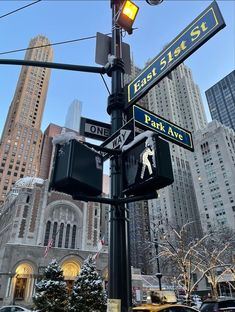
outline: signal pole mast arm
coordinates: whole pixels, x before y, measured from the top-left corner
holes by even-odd
[[[48,62],[34,61],[26,60],[8,59],[0,59],[0,64],[7,65],[21,65],[30,66],[43,67],[57,69],[68,70],[93,73],[105,74],[107,71],[107,69],[103,67],[98,67],[79,65],[68,64],[58,63]]]

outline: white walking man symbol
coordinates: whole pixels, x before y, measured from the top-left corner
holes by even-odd
[[[155,167],[156,167],[155,162],[155,157],[153,157],[153,166],[151,163],[149,159],[149,156],[154,156],[154,144],[152,138],[148,137],[145,143],[145,148],[143,152],[141,153],[140,158],[140,162],[142,163],[141,178],[142,180],[144,177],[144,175],[147,167],[149,174],[150,176],[153,172],[153,170],[152,166]]]

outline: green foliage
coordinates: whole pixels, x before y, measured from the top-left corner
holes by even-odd
[[[51,262],[46,269],[43,278],[36,284],[35,289],[36,292],[33,298],[34,305],[38,311],[49,312],[63,312],[67,311],[68,299],[65,280],[64,282],[63,272],[55,259],[51,261]]]
[[[81,269],[80,275],[76,279],[70,299],[69,308],[69,312],[106,312],[106,306],[107,298],[104,288],[103,290],[102,280],[98,274],[96,270],[95,264],[93,259],[89,256],[85,261]]]

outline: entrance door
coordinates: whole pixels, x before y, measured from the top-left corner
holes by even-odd
[[[14,299],[17,300],[24,300],[25,293],[27,281],[27,278],[18,278],[16,279],[15,290]]]
[[[69,295],[71,294],[74,283],[74,280],[66,280],[67,291]]]

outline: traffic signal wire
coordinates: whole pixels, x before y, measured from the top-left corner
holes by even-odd
[[[42,1],[43,0],[38,0],[34,2],[24,6],[12,11],[5,14],[1,16],[0,17],[1,18],[3,18],[7,16],[17,12],[24,9],[37,3]]]
[[[110,91],[105,80],[103,76],[103,74],[100,74],[102,79],[109,94],[110,95],[111,95]]]
[[[25,51],[35,49],[51,46],[53,46],[65,44],[77,42],[91,39],[95,39],[96,37],[96,35],[94,36],[85,37],[81,38],[75,39],[63,41],[49,44],[37,46],[36,47],[26,48],[12,50],[8,51],[0,52],[0,55],[8,54],[13,53]],[[104,35],[110,35],[110,33],[106,34]]]

